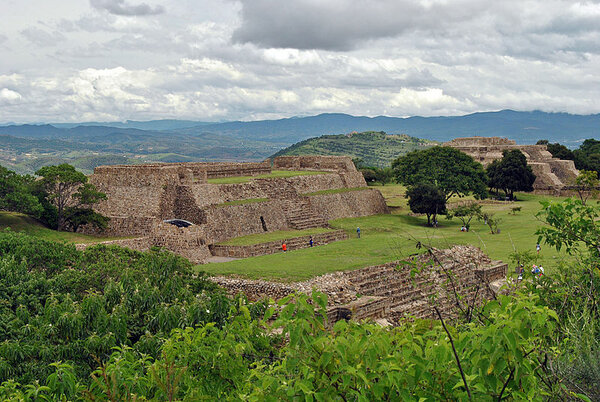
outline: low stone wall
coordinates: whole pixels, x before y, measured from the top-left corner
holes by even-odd
[[[210,245],[209,248],[213,255],[234,258],[244,258],[262,255],[272,254],[282,252],[282,243],[285,242],[289,251],[306,248],[310,247],[309,241],[311,236],[308,235],[277,241],[268,242],[245,246],[223,245]],[[324,245],[333,242],[347,239],[348,237],[344,229],[330,232],[312,235],[314,246]]]
[[[366,188],[363,190],[359,190],[328,194],[315,195],[309,197],[313,210],[328,220],[336,219],[346,217],[358,217],[379,214],[388,214],[389,210],[382,195],[377,189]]]
[[[138,238],[126,239],[121,239],[109,241],[105,241],[96,243],[82,244],[76,244],[76,250],[83,250],[89,247],[100,245],[113,245],[122,247],[127,248],[138,251],[147,251],[151,246],[149,237],[142,237]]]
[[[147,236],[153,229],[158,220],[154,217],[142,216],[132,216],[128,217],[122,216],[109,216],[110,219],[105,230],[99,230],[93,226],[89,225],[82,226],[78,229],[78,233],[93,235],[101,235],[107,237]]]
[[[345,171],[356,171],[355,165],[350,157],[344,156],[325,156],[304,155],[300,156],[280,156],[273,159],[273,169],[280,170],[322,170]]]
[[[193,172],[202,171],[206,172],[207,179],[239,176],[252,176],[271,173],[271,164],[269,160],[262,162],[225,163],[216,162],[212,163],[196,163],[192,165]]]

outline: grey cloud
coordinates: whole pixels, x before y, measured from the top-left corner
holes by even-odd
[[[387,37],[392,37],[420,29],[438,29],[454,21],[460,21],[464,23],[485,10],[481,2],[455,1],[451,5],[434,2],[430,5],[424,5],[418,2],[409,0],[392,0],[356,1],[332,0],[325,2],[310,0],[300,0],[283,4],[277,0],[242,0],[242,24],[234,33],[232,38],[234,42],[244,43],[251,42],[263,47],[268,47],[346,51],[357,47],[360,42]]]
[[[64,41],[67,38],[61,33],[56,31],[52,32],[47,31],[36,27],[29,27],[19,32],[31,42],[37,45],[42,46],[50,46],[55,45],[60,42]]]
[[[8,37],[6,35],[0,34],[0,44],[1,44],[8,40]]]
[[[112,14],[124,16],[139,16],[160,14],[165,12],[164,6],[160,6],[153,7],[145,3],[134,5],[126,3],[125,0],[90,0],[90,4],[95,8],[107,11]]]

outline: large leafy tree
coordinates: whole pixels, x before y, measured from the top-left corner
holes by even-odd
[[[66,164],[42,167],[35,173],[42,178],[39,182],[39,196],[46,204],[47,208],[53,207],[56,217],[55,222],[48,220],[49,224],[59,230],[76,230],[80,226],[88,223],[101,228],[105,227],[107,223],[107,218],[93,211],[92,206],[101,200],[106,199],[106,195],[96,189],[94,185],[89,183],[86,175],[75,170],[73,166]]]
[[[426,214],[427,218],[427,223],[430,227],[432,224],[431,218],[433,218],[433,222],[436,222],[437,214],[446,214],[446,198],[443,192],[433,184],[429,183],[419,183],[409,188],[406,194],[409,206],[412,212]]]
[[[472,193],[479,198],[487,197],[487,189],[486,185],[487,179],[483,166],[465,153],[453,148],[436,146],[423,150],[414,151],[398,158],[392,164],[397,181],[407,186],[413,186],[419,183],[430,183],[438,188],[443,194],[446,201],[454,195],[462,196]]]
[[[32,193],[33,184],[35,179],[29,175],[22,176],[1,166],[0,167],[0,210],[20,212],[32,215],[38,217],[43,209],[38,199]]]
[[[489,179],[488,183],[491,188],[502,189],[508,197],[513,200],[515,191],[533,191],[533,184],[536,178],[530,166],[527,165],[527,161],[525,156],[520,150],[517,149],[503,152],[503,159],[494,161],[487,167],[487,175]]]

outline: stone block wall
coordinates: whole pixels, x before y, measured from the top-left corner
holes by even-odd
[[[155,246],[162,247],[186,258],[193,263],[203,263],[211,254],[205,241],[205,235],[201,226],[195,225],[185,228],[180,228],[164,222],[158,222],[150,237],[150,245]]]
[[[357,217],[378,214],[388,214],[389,210],[382,195],[377,189],[366,188],[363,190],[357,190],[338,193],[315,195],[309,197],[312,209],[327,220],[336,219],[346,217]]]
[[[262,255],[272,254],[282,252],[282,243],[285,242],[289,251],[306,248],[310,248],[309,241],[311,236],[307,235],[288,239],[257,244],[245,246],[221,245],[212,245],[208,247],[213,255],[234,258],[244,258]],[[347,239],[349,237],[343,229],[331,232],[312,235],[314,246],[324,245],[333,242]]]
[[[501,137],[492,137],[474,136],[472,137],[468,137],[456,138],[450,141],[445,143],[444,146],[457,147],[476,147],[485,146],[508,145],[516,145],[516,141]]]
[[[356,168],[350,157],[344,156],[325,156],[304,155],[300,156],[280,156],[273,159],[273,169],[280,170],[322,170],[345,171],[356,171]]]
[[[265,231],[262,224],[261,217],[263,218],[267,231],[289,230],[285,214],[283,210],[282,201],[274,200],[270,201],[240,205],[220,206],[214,206],[205,208],[207,223],[205,230],[205,239],[208,244],[213,244],[237,237],[251,234],[264,233]]]
[[[112,236],[116,237],[121,236],[147,236],[153,229],[157,221],[157,219],[153,217],[129,216],[111,216],[106,229],[101,231],[90,225],[81,226],[77,233],[82,233],[92,235]]]
[[[271,164],[270,159],[263,162],[224,163],[218,162],[194,163],[188,163],[194,173],[199,172],[205,172],[207,179],[240,176],[253,176],[271,173]]]

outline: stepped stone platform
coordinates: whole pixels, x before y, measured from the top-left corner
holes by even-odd
[[[232,245],[210,245],[209,248],[213,256],[218,256],[236,258],[244,258],[262,255],[272,254],[282,252],[282,242],[286,243],[288,251],[310,247],[309,241],[311,236],[307,235],[282,240],[267,242],[251,245],[240,246]],[[314,246],[325,245],[336,241],[345,240],[349,237],[344,230],[337,230],[335,231],[312,235]]]
[[[295,292],[310,293],[314,288],[327,294],[329,306],[328,315],[331,323],[341,318],[368,319],[383,319],[392,324],[397,324],[402,320],[408,318],[435,318],[431,295],[436,295],[435,304],[445,317],[455,317],[460,313],[461,307],[494,297],[506,278],[508,266],[500,261],[493,261],[477,248],[472,246],[455,246],[450,249],[441,250],[435,249],[428,253],[402,261],[396,261],[351,271],[328,274],[303,282],[291,284],[221,277],[212,278],[215,282],[224,287],[232,294],[244,293],[252,300],[268,297],[278,299]],[[457,296],[461,298],[461,304],[457,303]]]
[[[237,237],[267,232],[327,227],[329,220],[345,217],[357,217],[390,212],[379,190],[369,188],[349,157],[329,156],[293,156],[257,163],[187,163],[101,166],[96,168],[88,180],[108,197],[93,207],[96,211],[110,218],[108,228],[100,232],[91,226],[81,227],[81,233],[144,238],[149,246],[162,246],[189,259],[195,263],[205,263],[212,255],[209,246]],[[244,183],[224,184],[209,183],[207,179],[238,176],[257,176],[271,173],[272,166],[280,170],[318,171],[323,173],[283,178],[257,178]],[[184,220],[193,224],[187,228],[170,227],[164,221]],[[339,194],[302,195],[328,190],[348,189],[359,189]],[[258,199],[265,201],[223,205],[232,202]],[[141,249],[142,240],[130,244]]]
[[[554,158],[545,145],[517,145],[515,141],[499,137],[476,137],[457,138],[443,144],[463,151],[485,166],[503,157],[503,151],[507,150],[518,149],[526,156],[528,165],[532,167],[533,173],[537,176],[533,186],[536,193],[559,195],[567,195],[578,174],[573,161]]]

